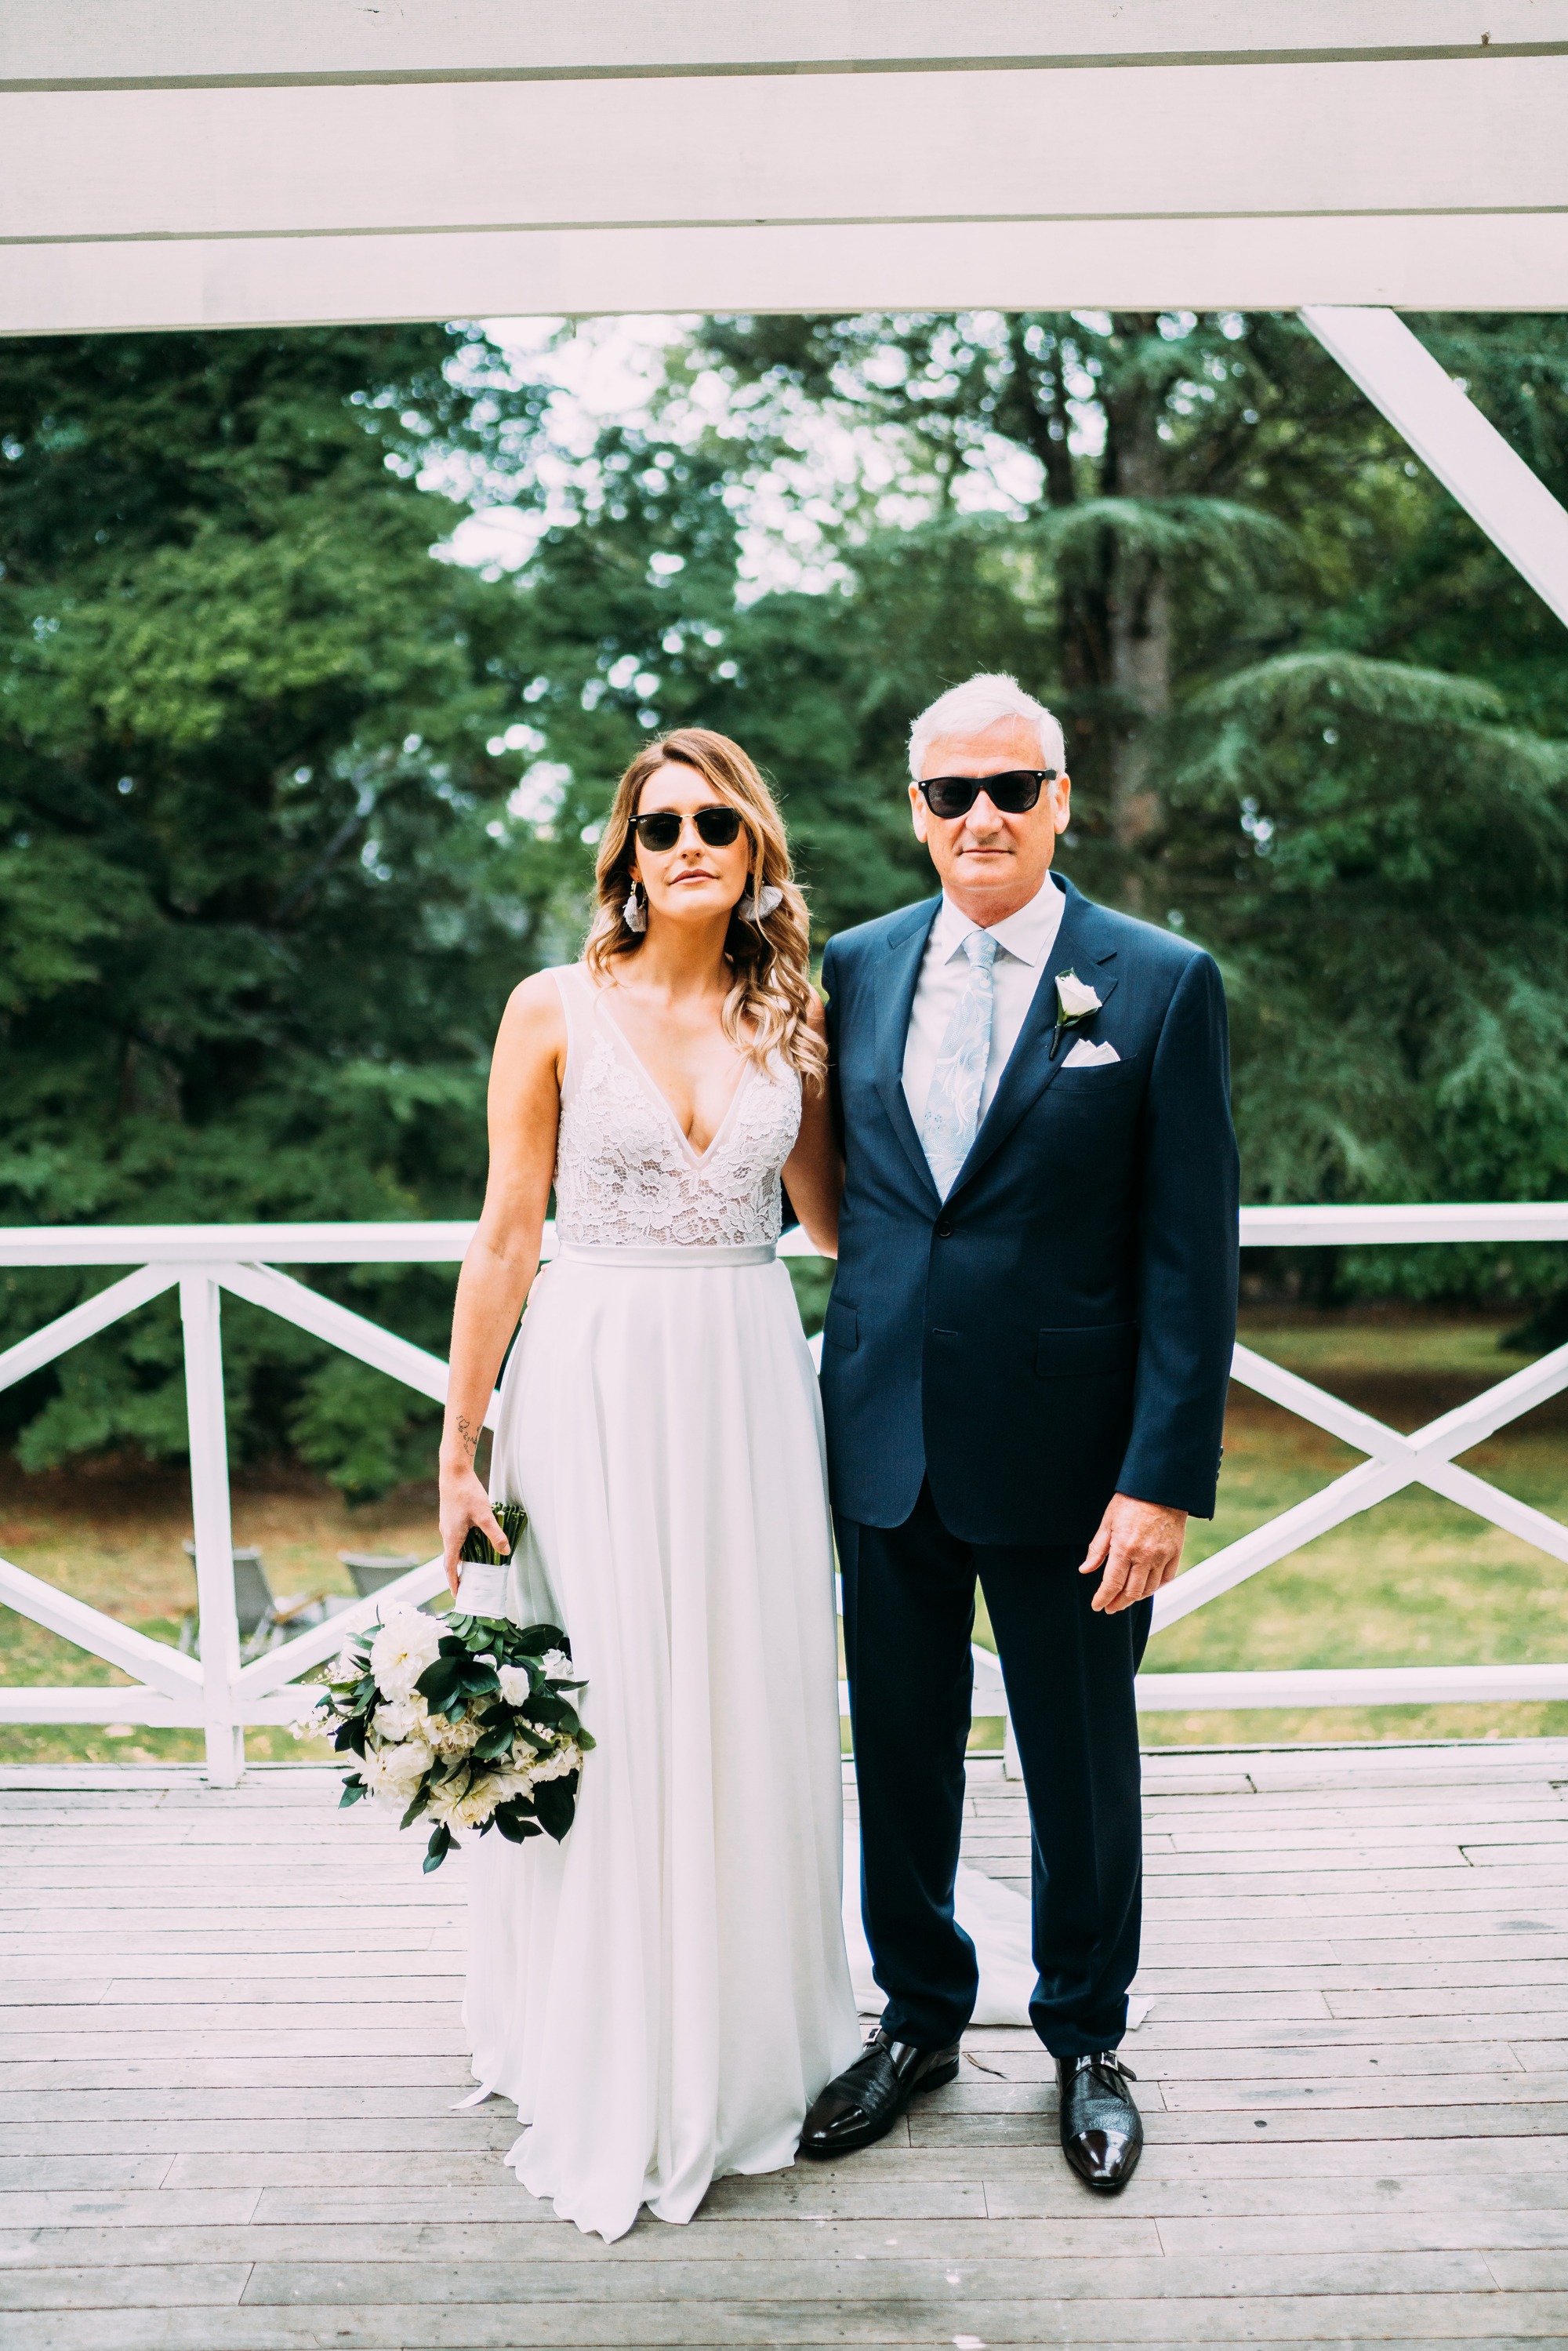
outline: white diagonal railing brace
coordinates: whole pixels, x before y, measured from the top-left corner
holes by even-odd
[[[233,1687],[236,1701],[246,1701],[278,1689],[336,1654],[345,1643],[377,1619],[378,1614],[389,1606],[418,1604],[446,1588],[443,1560],[439,1556],[402,1573],[374,1593],[338,1611],[329,1619],[255,1658],[237,1674]]]
[[[225,1288],[439,1403],[445,1403],[450,1372],[446,1362],[266,1264],[241,1264],[222,1266],[219,1276]],[[484,1425],[494,1428],[499,1398],[493,1393]]]
[[[444,1396],[448,1369],[441,1360],[278,1270],[277,1263],[454,1262],[463,1255],[472,1225],[363,1224],[337,1226],[0,1228],[0,1265],[128,1265],[126,1277],[0,1355],[0,1385],[25,1375],[179,1280],[181,1290],[203,1642],[201,1667],[13,1565],[0,1561],[0,1605],[8,1605],[141,1678],[134,1685],[0,1687],[0,1722],[107,1720],[205,1728],[210,1776],[231,1782],[242,1766],[245,1723],[285,1724],[305,1710],[308,1693],[290,1687],[392,1603],[423,1601],[442,1589],[440,1560],[423,1562],[390,1586],[238,1669],[219,1325],[223,1287],[437,1401]],[[1191,1571],[1155,1602],[1155,1627],[1173,1622],[1339,1523],[1413,1483],[1423,1484],[1559,1558],[1568,1560],[1568,1528],[1458,1466],[1456,1457],[1568,1384],[1568,1348],[1558,1349],[1408,1437],[1245,1347],[1236,1349],[1234,1376],[1366,1456],[1342,1477]],[[1568,1698],[1568,1664],[1141,1675],[1137,1703],[1154,1710]],[[1568,1202],[1326,1207],[1313,1205],[1242,1209],[1242,1246],[1568,1239]],[[975,1711],[1007,1715],[1005,1687],[996,1659],[976,1651]],[[781,1253],[812,1254],[803,1234],[790,1233]]]
[[[202,1682],[199,1666],[164,1643],[152,1638],[47,1583],[8,1561],[0,1558],[0,1602],[139,1679],[162,1697],[188,1705]],[[135,1693],[113,1687],[109,1694],[120,1703],[129,1700]]]
[[[1380,308],[1310,307],[1300,314],[1311,330],[1559,618],[1568,624],[1568,512],[1395,312]]]
[[[1372,1457],[1324,1489],[1208,1558],[1155,1597],[1153,1631],[1173,1624],[1302,1544],[1415,1482],[1423,1484],[1568,1562],[1568,1527],[1453,1464],[1453,1457],[1479,1443],[1498,1428],[1568,1386],[1568,1346],[1561,1347],[1407,1437],[1239,1344],[1233,1357],[1233,1377]]]
[[[75,1307],[0,1353],[0,1390],[10,1386],[172,1286],[178,1276],[172,1268],[147,1264]]]

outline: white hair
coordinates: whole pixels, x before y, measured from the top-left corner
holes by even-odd
[[[925,755],[934,741],[946,737],[971,737],[1007,718],[1022,719],[1037,733],[1042,766],[1061,775],[1066,766],[1063,731],[1055,716],[1007,674],[979,674],[946,692],[916,717],[911,728],[908,756],[911,779],[918,781]]]

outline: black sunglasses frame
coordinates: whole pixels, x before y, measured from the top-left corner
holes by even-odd
[[[1040,770],[1012,770],[977,778],[942,777],[920,780],[917,786],[933,815],[948,822],[967,816],[981,792],[986,792],[1000,813],[1025,813],[1037,806],[1043,785],[1059,779],[1059,771],[1048,768]]]
[[[630,821],[640,845],[655,854],[668,853],[678,847],[685,818],[675,810],[656,810],[634,816]],[[707,846],[716,848],[730,847],[739,836],[743,823],[738,810],[727,805],[707,804],[693,812],[693,821],[700,840]],[[665,828],[673,821],[676,829],[673,836],[663,841],[650,837],[651,828]]]

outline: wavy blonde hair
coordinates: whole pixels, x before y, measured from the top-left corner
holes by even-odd
[[[780,903],[761,921],[732,914],[724,951],[734,976],[721,1014],[724,1031],[737,1050],[759,1065],[779,1055],[814,1089],[824,1081],[828,1056],[822,1040],[809,1025],[813,995],[809,975],[810,925],[805,900],[794,879],[786,830],[769,789],[752,760],[735,741],[707,728],[675,729],[646,745],[622,774],[601,835],[596,868],[597,910],[584,946],[584,961],[600,982],[612,981],[617,959],[635,951],[641,940],[625,924],[623,907],[632,884],[633,822],[646,782],[666,762],[688,767],[739,814],[749,843],[748,890],[753,901],[769,885],[780,891]]]

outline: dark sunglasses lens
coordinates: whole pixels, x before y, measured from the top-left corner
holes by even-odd
[[[673,811],[658,811],[638,817],[635,820],[637,834],[643,845],[653,852],[664,852],[674,849],[678,842],[681,828],[681,817]]]
[[[734,843],[740,831],[740,816],[734,808],[708,806],[696,811],[695,820],[699,835],[706,844],[716,847],[726,847]]]
[[[947,778],[927,780],[921,787],[932,812],[940,819],[950,820],[967,814],[983,789],[998,812],[1024,813],[1038,805],[1042,779],[1037,771],[1010,771],[981,778]]]

